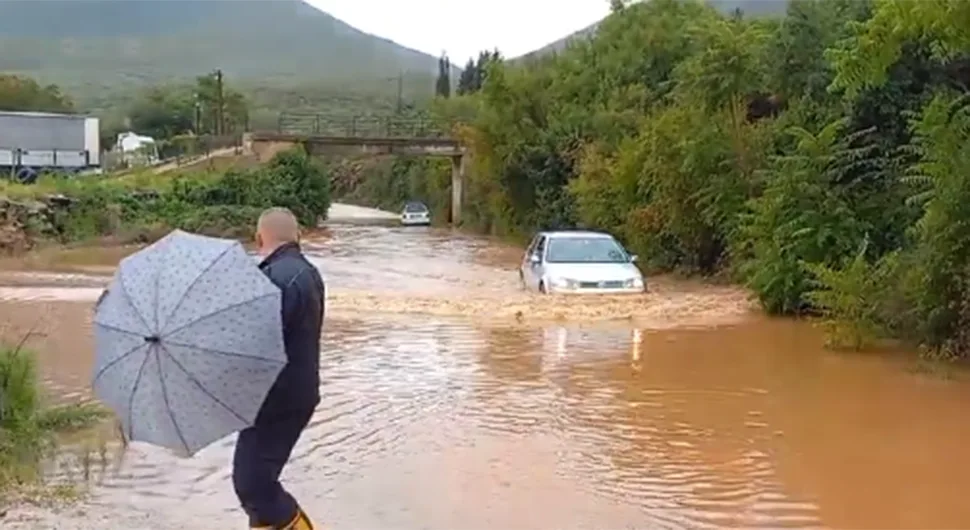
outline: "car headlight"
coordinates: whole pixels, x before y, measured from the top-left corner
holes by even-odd
[[[579,283],[574,280],[566,278],[552,278],[550,282],[554,287],[561,288],[572,289],[577,287]]]
[[[642,278],[632,278],[625,281],[625,288],[633,288],[642,289],[644,285]]]

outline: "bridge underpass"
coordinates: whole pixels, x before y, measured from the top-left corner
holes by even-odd
[[[243,150],[245,154],[255,155],[259,160],[267,160],[277,153],[301,144],[310,156],[395,155],[446,157],[451,160],[451,222],[455,225],[460,225],[466,164],[466,151],[458,141],[426,119],[395,116],[339,116],[319,114],[284,113],[279,116],[277,129],[246,133],[243,138]]]

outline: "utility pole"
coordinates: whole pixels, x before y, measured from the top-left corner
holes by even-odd
[[[223,74],[220,68],[215,71],[216,81],[216,88],[217,92],[216,96],[217,100],[216,115],[216,122],[215,127],[217,135],[224,135],[224,102],[223,79]]]
[[[198,91],[194,95],[195,126],[194,127],[196,136],[202,135],[201,127],[202,121],[202,107]]]

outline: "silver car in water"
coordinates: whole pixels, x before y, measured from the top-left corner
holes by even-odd
[[[400,215],[401,223],[406,226],[421,225],[430,225],[431,221],[430,212],[427,206],[423,203],[415,201],[411,201],[406,203]]]
[[[630,255],[614,237],[605,233],[589,231],[552,231],[538,233],[527,248],[520,267],[520,278],[525,288],[545,293],[604,294],[641,293],[645,291],[644,277],[635,265],[636,255]]]

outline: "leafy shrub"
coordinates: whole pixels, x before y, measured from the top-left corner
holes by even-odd
[[[40,463],[54,445],[56,431],[86,427],[104,417],[104,411],[96,407],[84,405],[71,405],[44,409],[40,396],[35,357],[33,353],[18,347],[2,346],[0,350],[0,489],[36,479]]]
[[[303,225],[315,227],[321,219],[325,219],[330,205],[330,180],[322,166],[300,150],[292,150],[279,153],[270,161],[264,172],[257,181],[261,186],[258,194],[248,204],[256,205],[260,200],[264,206],[280,206],[289,208]]]
[[[890,281],[896,274],[896,256],[887,256],[875,264],[870,264],[866,257],[867,243],[863,243],[855,256],[846,266],[838,268],[819,263],[806,263],[805,268],[814,276],[813,289],[806,293],[806,298],[821,315],[828,332],[828,345],[833,348],[859,350],[873,345],[880,339],[886,337],[887,323],[884,312],[886,291],[890,286]]]
[[[304,226],[313,226],[326,217],[330,202],[330,182],[326,170],[299,150],[277,154],[267,166],[246,171],[230,170],[224,173],[197,172],[177,174],[164,180],[144,177],[124,178],[89,177],[72,179],[50,176],[33,189],[34,194],[42,196],[54,193],[70,197],[65,204],[51,207],[51,230],[63,242],[77,241],[101,236],[121,236],[140,241],[175,227],[206,234],[230,237],[249,236],[261,210],[273,206],[283,206],[291,209]],[[19,194],[21,188],[12,187]]]
[[[827,267],[840,265],[840,260],[860,245],[864,232],[846,198],[836,184],[840,177],[840,162],[852,152],[850,145],[857,135],[843,136],[844,120],[838,120],[827,125],[815,134],[801,128],[790,128],[787,133],[797,141],[790,154],[772,157],[762,174],[766,187],[760,196],[749,201],[749,212],[742,220],[739,240],[735,241],[737,255],[746,258],[739,268],[766,310],[771,313],[782,314],[802,312],[811,306],[805,295],[812,287],[811,268],[815,266]]]
[[[167,202],[166,211],[175,214],[172,225],[177,227],[181,216],[188,215],[194,219],[193,226],[206,216],[193,213],[197,209],[219,206],[227,207],[222,212],[230,212],[229,207],[246,207],[252,209],[262,209],[274,206],[288,207],[304,226],[316,226],[320,219],[325,219],[330,203],[330,184],[329,177],[321,165],[315,162],[299,149],[278,153],[265,167],[244,171],[230,170],[220,175],[201,178],[191,174],[180,176],[173,181],[170,191],[162,197],[162,202]],[[239,214],[232,214],[231,219],[248,219],[251,212],[244,208]]]
[[[915,334],[930,348],[958,356],[970,355],[970,336],[966,331],[970,325],[970,313],[967,306],[970,299],[970,149],[970,98],[941,94],[928,105],[915,126],[917,148],[921,160],[913,169],[914,200],[921,203],[924,214],[914,227],[916,242],[911,251],[913,263],[919,279],[919,295],[915,302],[919,317]]]
[[[262,209],[257,207],[249,206],[221,205],[214,205],[193,209],[172,220],[172,226],[184,230],[197,233],[222,237],[245,238],[252,235],[254,228]]]

